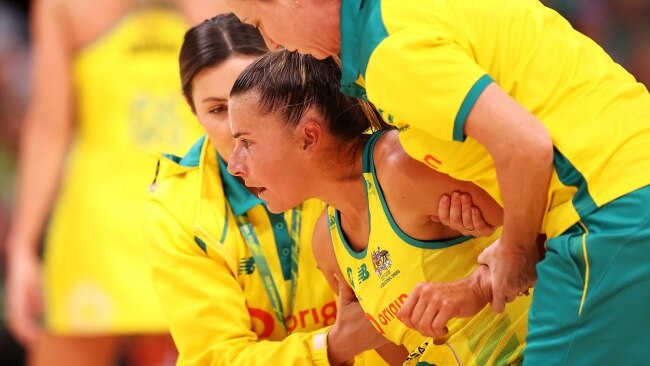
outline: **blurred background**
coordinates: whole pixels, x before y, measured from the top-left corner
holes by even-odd
[[[8,333],[4,325],[3,312],[4,299],[3,295],[5,262],[4,249],[4,240],[10,218],[18,138],[21,123],[24,116],[30,84],[29,75],[29,42],[27,20],[29,1],[10,1],[0,0],[0,366],[24,365],[24,355],[22,350]]]
[[[544,4],[556,10],[571,22],[574,27],[594,40],[606,50],[615,61],[622,65],[629,71],[641,82],[650,88],[650,0],[541,0]]]
[[[4,250],[4,240],[11,215],[11,209],[13,197],[18,137],[30,88],[29,66],[30,62],[29,35],[27,22],[30,6],[29,0],[0,0],[0,279],[4,278],[5,261]],[[557,10],[571,22],[573,26],[600,44],[611,56],[614,60],[621,64],[646,86],[650,87],[650,0],[542,0],[546,5]],[[0,366],[24,365],[24,354],[5,329],[3,317],[3,285],[4,281],[0,281]]]

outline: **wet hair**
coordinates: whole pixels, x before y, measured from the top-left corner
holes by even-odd
[[[192,99],[192,81],[196,74],[206,68],[215,66],[233,56],[259,56],[265,54],[268,50],[262,36],[255,27],[242,23],[233,13],[221,14],[205,21],[193,27],[186,32],[179,56],[179,62],[182,90],[185,97],[194,111],[194,105]]]
[[[373,106],[368,102],[344,95],[339,90],[341,71],[339,60],[331,57],[323,60],[319,60],[311,56],[285,50],[277,50],[263,56],[248,66],[237,78],[231,90],[230,97],[251,93],[256,93],[262,114],[279,113],[288,126],[295,127],[308,109],[313,108],[323,117],[332,133],[346,142],[369,130],[377,130],[389,127],[381,118]]]

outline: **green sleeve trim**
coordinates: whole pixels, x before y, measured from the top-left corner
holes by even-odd
[[[488,75],[486,74],[479,78],[469,91],[466,96],[461,105],[454,122],[453,137],[453,141],[464,142],[467,136],[464,133],[464,127],[469,113],[475,104],[478,98],[489,84],[493,83],[493,79]]]
[[[195,243],[201,248],[201,250],[207,254],[207,249],[206,245],[201,239],[196,236],[194,238]]]

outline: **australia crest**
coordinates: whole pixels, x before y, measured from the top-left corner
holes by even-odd
[[[390,254],[387,250],[383,250],[378,247],[377,246],[377,250],[372,252],[371,255],[373,265],[375,273],[381,277],[383,271],[388,271],[392,265],[392,262],[390,258]]]

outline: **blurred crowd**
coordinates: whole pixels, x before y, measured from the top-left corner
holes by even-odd
[[[4,271],[4,239],[10,217],[14,189],[15,169],[18,137],[25,110],[30,85],[29,68],[30,61],[27,15],[29,11],[29,0],[17,1],[0,0],[0,277]],[[571,22],[573,26],[597,42],[610,54],[613,59],[624,66],[641,82],[650,87],[650,0],[542,0],[546,5],[557,10]],[[22,353],[5,330],[2,314],[2,281],[0,281],[0,365],[23,365]],[[205,14],[206,18],[213,14]]]
[[[622,65],[646,86],[650,86],[650,1],[646,0],[542,0],[546,5],[556,10],[571,22],[574,27],[594,40],[606,50],[615,61]]]

